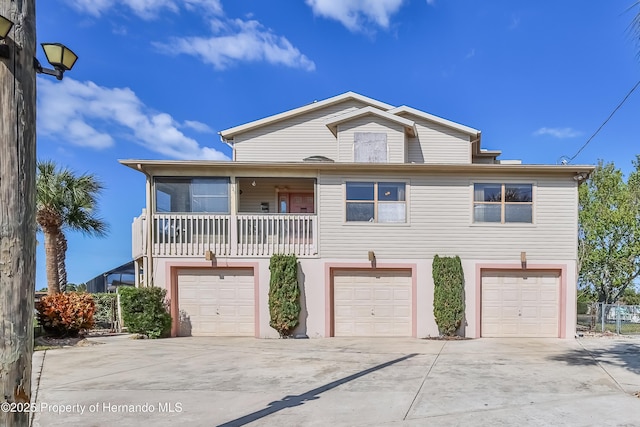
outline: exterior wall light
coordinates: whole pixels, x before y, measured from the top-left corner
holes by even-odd
[[[37,59],[35,59],[36,72],[54,76],[59,80],[62,80],[64,72],[72,69],[78,58],[76,54],[63,44],[57,43],[41,43],[42,46],[48,61],[55,69],[47,69],[42,67]]]
[[[0,39],[5,39],[13,26],[13,22],[1,15],[0,16]]]
[[[78,57],[73,51],[64,45],[59,43],[41,43],[48,62],[53,66],[53,69],[43,68],[37,58],[34,58],[34,66],[37,73],[40,73],[55,76],[58,80],[62,80],[64,72],[72,69]],[[14,24],[14,23],[0,14],[0,38],[3,42],[0,45],[0,58],[10,58],[10,47],[4,41]]]
[[[1,15],[0,16],[0,40],[4,40],[7,36],[13,26],[13,22]],[[9,50],[9,46],[3,43],[0,46],[0,57],[5,58],[9,58],[10,53]]]

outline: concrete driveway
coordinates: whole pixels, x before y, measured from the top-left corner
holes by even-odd
[[[34,357],[34,394],[39,412],[34,417],[34,426],[243,426],[370,426],[374,425],[439,426],[539,426],[640,425],[640,399],[632,395],[640,389],[640,340],[591,339],[573,340],[543,339],[484,339],[448,342],[412,339],[367,339],[263,340],[236,338],[181,338],[161,340],[132,340],[125,337],[95,338],[101,345],[37,352]]]

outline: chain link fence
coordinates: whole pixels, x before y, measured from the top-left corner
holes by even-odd
[[[595,303],[593,304],[578,306],[578,313],[577,323],[579,331],[604,332],[608,332],[625,335],[640,335],[640,305],[631,305],[613,304]]]

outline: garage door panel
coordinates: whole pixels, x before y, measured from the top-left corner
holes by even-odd
[[[340,289],[335,289],[334,292],[334,297],[337,303],[339,301],[352,300],[353,298],[353,289],[347,288],[342,288]]]
[[[411,271],[367,271],[345,270],[334,272],[333,279],[334,313],[334,336],[411,336]]]
[[[371,306],[369,305],[357,305],[359,306],[354,305],[351,310],[351,315],[356,319],[368,318],[371,314]]]
[[[354,326],[353,331],[353,335],[358,336],[372,336],[373,334],[373,325],[367,322],[368,323],[355,323]]]
[[[499,293],[501,296],[502,301],[514,302],[518,301],[519,297],[518,293],[516,290],[508,289],[504,288],[506,289],[502,289]],[[504,286],[509,286],[506,284],[504,284]]]
[[[374,316],[379,319],[382,318],[389,319],[393,319],[394,317],[394,307],[392,306],[385,306],[377,305],[373,307],[373,316]]]
[[[354,315],[353,310],[353,306],[341,305],[339,306],[335,306],[334,310],[334,314],[335,316],[344,317],[353,317]]]
[[[182,290],[181,295],[184,300],[196,300],[199,298],[198,293],[198,291],[194,285],[190,283],[191,284],[187,284],[183,285],[184,289]]]
[[[487,337],[558,337],[559,308],[559,274],[551,272],[522,272],[484,272],[482,278],[481,335]]]
[[[410,307],[398,306],[394,306],[393,309],[393,314],[394,318],[410,318],[411,316],[411,309]]]
[[[179,310],[188,316],[191,335],[196,336],[253,336],[255,332],[254,313],[255,309],[253,269],[229,269],[221,270],[205,269],[186,269],[178,271],[178,298]],[[181,331],[190,329],[180,326]]]
[[[377,289],[373,290],[373,300],[376,301],[387,301],[393,299],[394,295],[393,289],[387,288],[383,289]]]
[[[393,296],[394,300],[410,301],[411,299],[411,290],[409,289],[394,289],[393,292]]]
[[[372,289],[368,289],[363,286],[358,286],[360,287],[355,288],[353,293],[355,302],[368,302],[372,301],[373,297],[373,291]]]
[[[533,303],[539,303],[540,301],[540,294],[539,290],[532,290],[522,289],[521,296],[521,301],[524,303],[530,302]]]
[[[220,288],[219,293],[219,299],[222,300],[227,300],[231,301],[236,300],[238,296],[237,294],[238,294],[237,290],[233,288],[229,288],[225,287],[226,288]],[[229,286],[227,285],[225,284],[225,286]]]

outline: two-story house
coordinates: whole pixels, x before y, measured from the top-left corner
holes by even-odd
[[[297,333],[315,337],[348,336],[438,336],[433,310],[432,257],[460,255],[465,277],[466,314],[462,330],[466,337],[571,337],[575,335],[578,186],[594,168],[590,166],[558,165],[528,165],[497,159],[501,152],[481,149],[481,131],[405,106],[397,107],[350,92],[219,132],[222,140],[233,148],[233,161],[163,161],[127,160],[120,163],[146,174],[146,209],[133,223],[133,254],[138,270],[138,285],[166,287],[173,317],[172,335],[242,335],[260,337],[278,337],[268,323],[269,257],[275,253],[295,254],[299,259],[302,313]]]

